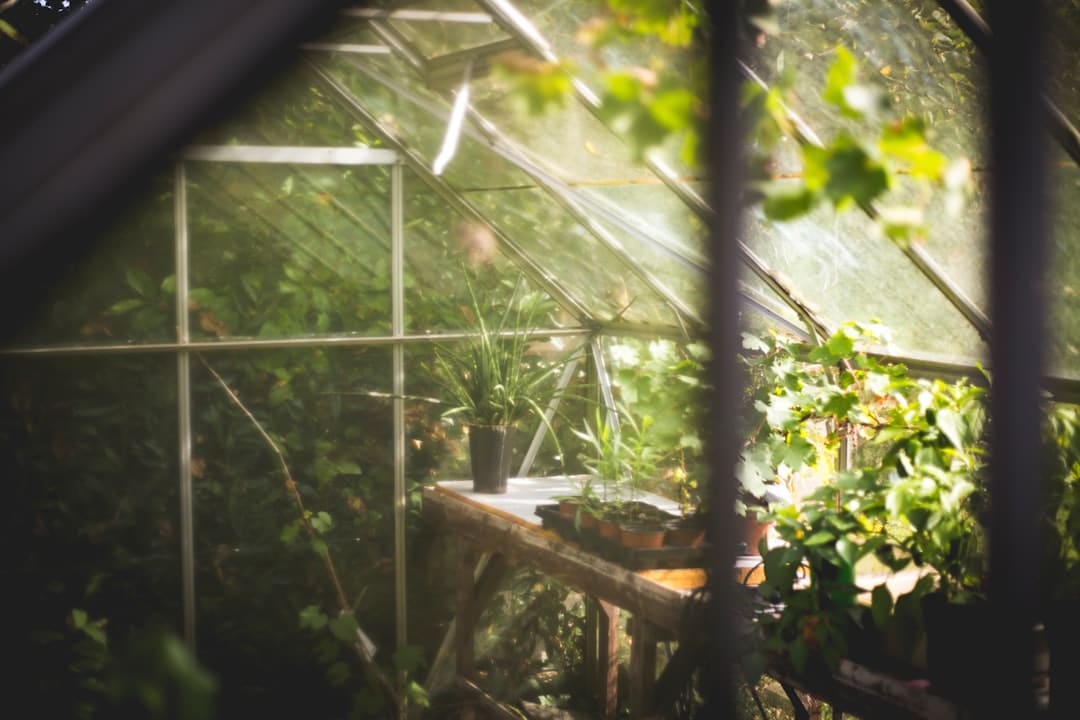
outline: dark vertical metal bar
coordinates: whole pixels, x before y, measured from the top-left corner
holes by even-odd
[[[1043,67],[1040,41],[1043,8],[1041,0],[993,0],[988,3],[990,21],[996,32],[989,53],[991,154],[992,167],[990,216],[992,341],[991,357],[994,374],[991,396],[990,480],[991,506],[989,594],[992,606],[996,655],[992,714],[999,717],[1028,717],[1034,713],[1032,685],[1034,641],[1032,631],[1038,604],[1039,515],[1044,491],[1039,459],[1040,406],[1039,399],[1046,305],[1043,290],[1047,236],[1044,208],[1046,201],[1046,147],[1041,131],[1041,78]]]
[[[712,388],[708,414],[707,453],[710,470],[709,486],[710,520],[707,531],[714,550],[708,566],[709,607],[706,616],[707,643],[705,717],[735,717],[735,691],[733,671],[735,664],[735,587],[732,571],[735,561],[734,504],[735,500],[736,412],[740,389],[735,359],[738,348],[737,289],[739,202],[742,178],[742,137],[738,113],[739,76],[737,62],[739,15],[735,0],[716,0],[707,4],[711,67],[708,128],[706,140],[708,176],[713,179],[708,195],[714,212],[709,218],[710,276],[708,298],[709,337],[712,359],[708,367]]]

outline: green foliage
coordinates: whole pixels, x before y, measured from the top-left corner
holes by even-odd
[[[805,137],[800,148],[803,171],[798,179],[772,180],[768,168],[772,166],[771,154],[782,136],[798,137],[800,132],[786,115],[783,102],[784,84],[766,91],[750,85],[744,93],[743,105],[750,122],[754,148],[751,175],[753,188],[761,195],[766,218],[787,222],[806,215],[826,202],[840,212],[855,205],[871,213],[882,235],[900,244],[926,235],[921,206],[888,203],[889,194],[904,175],[923,187],[946,193],[946,207],[957,210],[969,184],[970,165],[963,158],[952,163],[929,145],[924,119],[894,112],[884,91],[878,85],[859,83],[859,66],[853,54],[844,47],[836,47],[835,58],[826,75],[822,98],[844,117],[868,125],[865,140],[842,130],[820,145]]]
[[[466,280],[472,302],[472,332],[460,348],[439,343],[436,347],[436,365],[434,369],[451,404],[443,416],[462,415],[468,423],[490,426],[513,426],[533,414],[543,417],[543,406],[563,363],[547,361],[529,349],[539,319],[544,316],[545,300],[537,294],[522,294],[520,281],[508,305],[495,314],[481,302],[466,274]]]

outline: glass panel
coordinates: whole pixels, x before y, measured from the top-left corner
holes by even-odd
[[[210,126],[192,142],[197,145],[231,145],[332,146],[374,145],[376,140],[363,131],[353,118],[331,99],[306,66],[298,63],[252,95],[241,97],[223,120]]]
[[[1080,66],[1080,10],[1074,2],[1060,2],[1047,5],[1050,21],[1047,25],[1049,32],[1049,54],[1056,70],[1045,73],[1043,77],[1047,85],[1047,93],[1057,106],[1074,125],[1080,122],[1080,81],[1077,71]]]
[[[571,96],[562,107],[550,107],[540,114],[533,114],[512,94],[513,84],[504,78],[496,76],[480,79],[470,84],[470,98],[472,105],[502,133],[513,140],[536,164],[549,170],[567,182],[599,182],[622,183],[654,176],[642,163],[633,161],[630,147],[601,123],[587,108]]]
[[[703,266],[706,262],[705,239],[707,230],[698,215],[671,190],[655,178],[636,184],[599,185],[583,188],[582,192],[599,202],[613,213],[687,259]],[[705,192],[703,184],[691,182],[690,187],[700,194]]]
[[[402,62],[390,57],[375,56],[358,59],[335,59],[327,62],[328,70],[349,88],[355,99],[392,132],[415,150],[430,164],[437,156],[443,144],[450,108],[447,102],[426,89],[421,79]],[[471,139],[467,122],[459,141],[456,153],[443,173],[447,181],[457,189],[534,186],[530,178],[496,155],[483,144]]]
[[[82,717],[88,707],[104,704],[100,688],[108,661],[124,662],[132,642],[150,641],[159,627],[176,635],[181,634],[178,485],[175,359],[171,357],[120,355],[108,358],[0,359],[0,438],[5,494],[1,512],[5,552],[4,601],[9,618],[4,651],[17,661],[5,669],[8,688],[17,692],[6,699],[43,717]]]
[[[391,355],[390,348],[333,348],[209,354],[193,366],[193,458],[199,648],[201,659],[220,679],[220,715],[322,717],[344,717],[351,697],[366,686],[348,645],[337,640],[333,632],[351,634],[347,625],[325,624],[339,615],[339,592],[326,560],[331,561],[343,594],[361,628],[382,653],[392,652],[394,643],[393,490]],[[245,406],[241,410],[210,371],[216,372]],[[306,531],[300,502],[313,531]]]
[[[789,305],[744,264],[740,264],[738,277],[742,292],[739,310],[743,325],[749,330],[762,331],[769,329],[781,329],[785,324],[794,326],[803,332],[809,332],[806,325]]]
[[[191,257],[191,325],[193,337],[274,337],[351,332],[378,335],[390,335],[390,200],[388,170],[380,166],[342,167],[189,163],[189,218]]]
[[[770,85],[786,74],[791,81],[790,105],[818,133],[846,129],[856,133],[865,132],[860,124],[844,118],[839,111],[820,99],[827,72],[839,43],[853,52],[860,64],[861,78],[881,86],[899,111],[923,118],[932,130],[931,142],[948,156],[981,157],[985,133],[981,103],[984,99],[982,61],[972,44],[932,0],[883,3],[876,0],[856,0],[839,6],[830,0],[779,3],[774,9],[781,32],[767,40],[751,59],[752,68]]]
[[[391,20],[390,24],[412,43],[428,58],[494,42],[508,37],[495,22],[408,21],[402,20]],[[441,12],[461,12],[479,15],[483,13],[480,7],[471,0],[429,0],[420,2],[410,2],[407,8]]]
[[[132,196],[130,204],[87,248],[86,253],[56,254],[49,260],[56,265],[48,278],[53,281],[48,291],[42,295],[17,340],[20,345],[96,344],[124,344],[135,341],[167,341],[175,339],[175,309],[171,283],[175,269],[173,170],[170,166],[151,176],[145,191]]]
[[[813,304],[824,319],[835,325],[851,320],[865,321],[878,320],[892,331],[895,346],[902,350],[982,357],[985,350],[974,329],[945,298],[892,243],[880,237],[866,216],[856,211],[837,214],[827,207],[794,222],[770,223],[764,221],[757,209],[746,221],[746,240],[751,249],[784,278],[802,298]]]
[[[509,297],[519,276],[517,268],[498,249],[496,236],[486,225],[461,217],[419,179],[410,174],[406,179],[405,200],[405,324],[408,333],[424,333],[463,329],[467,324],[463,310],[471,306],[465,279],[467,273],[476,287],[489,294],[501,288],[504,298]],[[567,312],[546,320],[559,326],[576,324]],[[525,290],[535,289],[531,283],[525,283]]]
[[[1080,274],[1080,211],[1080,170],[1072,165],[1056,169],[1051,177],[1054,207],[1051,216],[1052,242],[1048,256],[1049,270],[1047,298],[1050,316],[1047,331],[1048,346],[1047,353],[1048,366],[1054,371],[1075,376],[1080,375]]]
[[[582,299],[586,306],[597,318],[606,319],[621,317],[627,321],[668,325],[675,323],[672,313],[663,301],[592,235],[542,190],[523,190],[511,192],[471,192],[470,197],[485,214],[535,258],[541,258],[544,264],[573,295]]]
[[[951,213],[945,208],[944,194],[924,188],[916,190],[914,184],[902,183],[890,196],[896,198],[896,204],[909,204],[926,208],[926,227],[929,233],[922,241],[927,254],[938,264],[944,273],[964,291],[975,304],[988,314],[989,310],[988,286],[990,267],[989,253],[986,241],[986,221],[989,210],[990,177],[988,172],[973,173],[973,193],[956,215]]]

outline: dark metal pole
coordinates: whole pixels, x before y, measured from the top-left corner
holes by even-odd
[[[988,3],[990,23],[995,31],[989,53],[991,156],[992,175],[990,212],[992,337],[991,366],[994,370],[991,398],[990,476],[991,506],[989,591],[995,627],[985,629],[995,638],[996,663],[989,696],[995,717],[1028,717],[1034,714],[1032,683],[1034,642],[1032,629],[1038,606],[1039,519],[1044,491],[1039,459],[1041,413],[1039,403],[1046,305],[1043,286],[1047,247],[1046,200],[1046,147],[1041,126],[1043,61],[1040,42],[1043,9],[1041,1],[992,0]]]
[[[737,338],[736,289],[738,258],[737,236],[742,176],[742,136],[738,111],[738,14],[735,0],[714,0],[708,4],[711,70],[710,111],[706,143],[711,207],[715,210],[709,225],[710,271],[708,303],[711,354],[710,375],[712,390],[707,436],[710,473],[709,498],[711,511],[708,535],[714,551],[709,567],[709,604],[707,615],[706,707],[703,717],[716,718],[733,717],[735,706],[734,671],[736,659],[735,646],[734,519],[737,411],[741,388],[736,369]]]

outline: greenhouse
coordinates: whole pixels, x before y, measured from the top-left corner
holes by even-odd
[[[747,0],[738,4],[645,0],[425,0],[376,2],[20,2],[0,3],[0,271],[5,313],[0,351],[0,420],[8,565],[7,697],[39,717],[583,718],[649,717],[868,718],[1075,717],[1080,698],[1080,432],[1080,163],[1079,6],[954,0]]]

